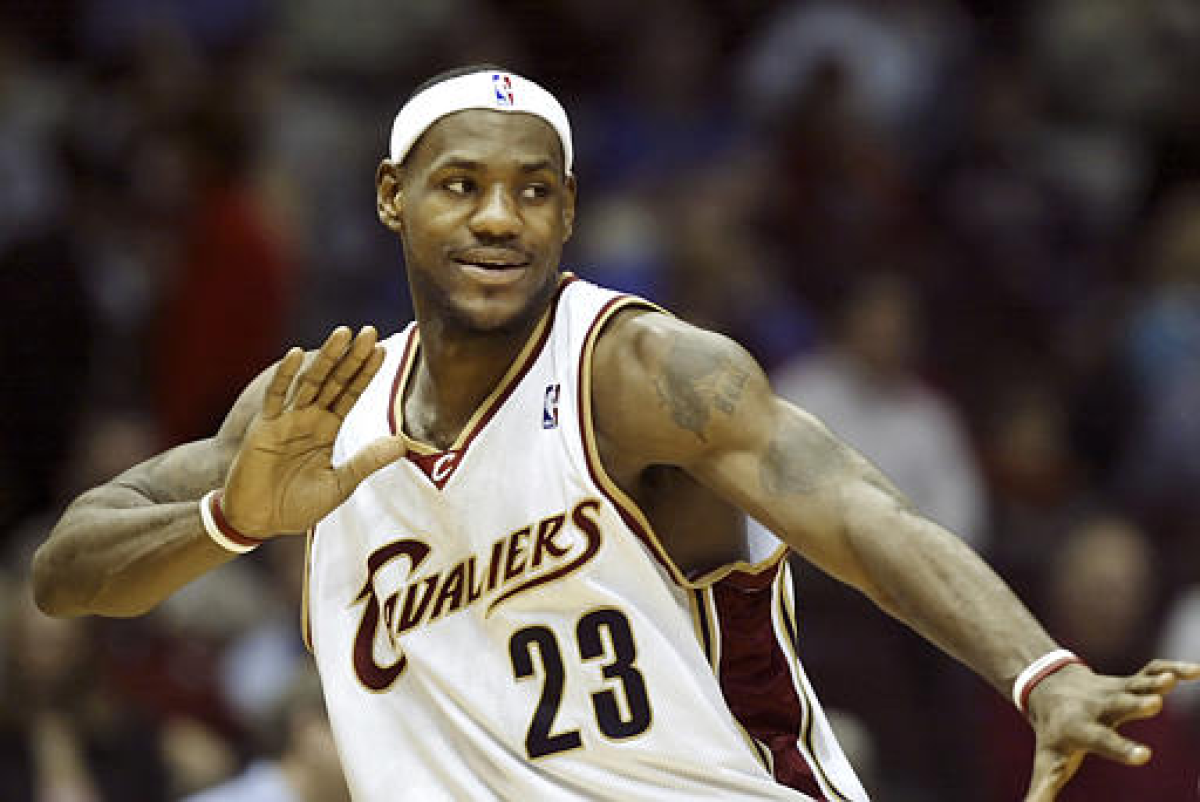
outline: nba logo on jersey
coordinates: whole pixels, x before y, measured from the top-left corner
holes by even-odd
[[[544,401],[543,418],[542,424],[544,429],[550,429],[557,428],[559,421],[558,414],[558,405],[561,387],[560,383],[546,386]]]
[[[502,74],[493,74],[492,78],[496,105],[502,107],[511,107],[514,103],[511,80],[510,76]]]

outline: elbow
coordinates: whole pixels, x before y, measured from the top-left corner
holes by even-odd
[[[87,595],[85,585],[74,577],[63,556],[56,554],[53,546],[48,543],[43,545],[35,552],[31,567],[31,580],[33,600],[41,612],[52,617],[63,618],[87,615],[100,615],[112,617],[133,617],[143,615],[153,608],[154,604],[138,604],[127,600],[115,601],[104,601],[95,594]]]

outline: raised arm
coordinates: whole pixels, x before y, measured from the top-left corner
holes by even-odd
[[[658,313],[624,313],[615,320],[599,342],[595,354],[597,432],[645,465],[679,465],[706,486],[766,524],[791,547],[824,570],[862,591],[881,607],[974,670],[1007,697],[1021,671],[1056,645],[998,576],[957,537],[920,515],[875,467],[828,431],[817,419],[776,396],[761,369],[745,351],[730,340]],[[1130,764],[1146,762],[1148,751],[1117,734],[1114,727],[1125,720],[1157,714],[1164,694],[1179,678],[1200,676],[1200,666],[1156,662],[1132,678],[1099,677],[1080,664],[1064,668],[1039,685],[1030,697],[1030,717],[1039,740],[1032,799],[1049,800],[1070,777],[1086,750]]]
[[[383,360],[373,328],[354,334],[341,327],[309,358],[295,348],[279,363],[256,378],[240,396],[215,437],[181,445],[132,468],[107,483],[84,493],[69,506],[33,560],[33,584],[38,607],[57,617],[90,614],[129,616],[145,613],[184,584],[236,556],[209,537],[202,523],[199,501],[208,491],[223,487],[221,505],[225,518],[243,534],[259,539],[303,531],[347,497],[362,478],[399,455],[399,444],[390,438],[371,446],[337,469],[331,463],[332,445],[343,420]]]

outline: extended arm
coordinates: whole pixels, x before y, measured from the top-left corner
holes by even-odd
[[[91,614],[130,616],[146,612],[184,584],[235,556],[214,542],[203,529],[198,501],[210,490],[224,488],[222,507],[226,518],[241,532],[259,539],[304,531],[346,498],[364,477],[399,456],[401,445],[394,437],[378,441],[339,467],[331,464],[332,447],[342,422],[383,361],[374,330],[367,327],[356,336],[341,327],[306,361],[303,351],[294,349],[275,367],[263,373],[241,394],[216,437],[179,446],[131,469],[73,501],[35,556],[32,573],[37,604],[48,613],[61,616]]]
[[[1007,696],[1017,675],[1034,660],[1054,648],[1056,644],[997,575],[957,537],[920,515],[877,469],[834,436],[819,421],[774,395],[764,374],[744,350],[727,339],[659,314],[627,314],[616,319],[597,347],[595,369],[603,396],[595,399],[597,430],[647,465],[676,465],[768,526],[792,548],[828,572],[862,591],[882,608],[967,665]],[[1149,758],[1114,730],[1121,721],[1158,712],[1162,694],[1180,677],[1198,675],[1200,668],[1178,664],[1154,664],[1135,678],[1100,678],[1081,665],[1066,668],[1038,687],[1030,698],[1031,718],[1039,739],[1039,765],[1034,779],[1048,799],[1067,780],[1085,749],[1132,764]]]

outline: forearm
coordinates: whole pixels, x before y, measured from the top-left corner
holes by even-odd
[[[129,616],[145,613],[184,584],[235,556],[213,542],[203,530],[197,501],[153,502],[132,488],[113,483],[90,491],[73,503],[35,555],[33,566],[34,591],[39,607],[49,614],[63,616],[90,614]]]
[[[867,583],[863,589],[880,607],[974,670],[1007,697],[1018,674],[1034,660],[1056,646],[1035,618],[996,573],[959,538],[889,498],[883,490],[877,490],[870,499],[856,498],[852,511],[847,514],[845,536]]]

